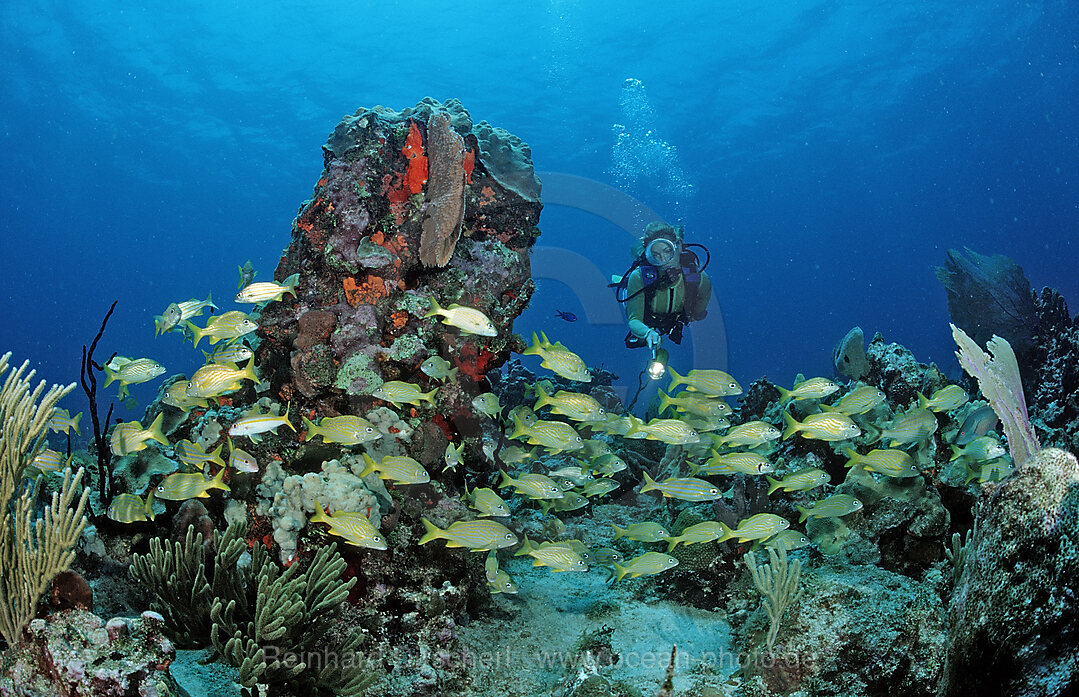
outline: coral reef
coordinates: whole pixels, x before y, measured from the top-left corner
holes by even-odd
[[[951,638],[948,653],[944,695],[1072,695],[1079,685],[1079,552],[1079,466],[1074,455],[1057,449],[1045,449],[1036,454],[1008,480],[989,487],[979,501],[973,537],[966,551],[963,569],[948,609]]]
[[[28,639],[16,650],[0,655],[0,695],[7,697],[93,697],[131,695],[166,697],[182,695],[169,674],[169,666],[177,654],[172,643],[162,635],[162,617],[149,611],[136,618],[115,617],[106,621],[86,610],[72,609],[52,614],[46,619],[34,619],[28,627]]]

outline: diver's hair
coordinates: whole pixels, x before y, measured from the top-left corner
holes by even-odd
[[[663,221],[653,221],[648,224],[645,229],[645,233],[640,242],[633,246],[632,253],[634,258],[642,257],[645,249],[649,243],[658,238],[663,237],[680,242],[684,242],[684,230],[681,225],[673,226]]]

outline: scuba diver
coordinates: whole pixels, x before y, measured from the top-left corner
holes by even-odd
[[[685,244],[683,228],[658,221],[648,224],[640,244],[634,248],[635,260],[629,270],[613,284],[618,301],[626,304],[629,328],[625,341],[627,348],[649,347],[655,355],[663,336],[668,336],[675,344],[680,344],[685,324],[702,319],[708,314],[706,309],[711,293],[711,282],[704,270],[711,259],[706,247],[698,244]],[[699,248],[705,252],[704,264],[690,247]]]

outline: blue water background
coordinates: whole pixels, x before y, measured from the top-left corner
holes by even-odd
[[[239,264],[250,258],[267,280],[289,240],[290,222],[320,175],[325,138],[341,117],[364,105],[411,106],[424,96],[461,99],[474,117],[504,127],[530,144],[537,170],[588,179],[686,226],[688,236],[712,249],[713,314],[673,357],[675,367],[726,367],[745,384],[762,374],[788,385],[796,373],[830,375],[832,345],[854,324],[903,344],[957,376],[943,290],[932,272],[950,246],[1009,255],[1022,265],[1034,286],[1053,285],[1078,307],[1079,135],[1079,4],[1064,2],[864,2],[508,3],[210,2],[154,3],[75,0],[2,4],[0,8],[0,241],[0,349],[30,360],[49,381],[76,381],[81,345],[91,340],[112,300],[120,300],[97,355],[152,356],[173,372],[192,372],[202,358],[176,335],[154,338],[152,318],[171,302],[212,293],[223,310],[232,309]],[[610,220],[625,211],[585,210],[548,201],[541,220],[541,246],[582,259],[593,282],[582,292],[560,267],[536,268],[539,291],[515,328],[526,335],[537,328],[622,375],[621,385],[634,386],[645,357],[622,348],[623,326],[608,323],[614,304],[598,280],[627,267],[632,236]],[[144,404],[156,393],[156,382],[133,390]],[[581,317],[572,326],[553,316],[561,308]],[[614,148],[620,132],[633,147]]]

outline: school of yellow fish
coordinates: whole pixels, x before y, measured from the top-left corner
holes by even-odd
[[[882,477],[903,478],[922,473],[911,450],[920,448],[938,429],[937,413],[954,411],[967,403],[967,392],[951,384],[891,415],[884,393],[871,385],[855,384],[846,389],[823,376],[799,380],[789,390],[778,386],[782,425],[757,420],[730,426],[731,407],[723,400],[743,393],[739,382],[723,371],[695,369],[683,376],[670,368],[670,385],[658,393],[658,416],[646,422],[632,414],[610,414],[589,393],[557,390],[549,379],[532,386],[533,406],[518,406],[505,413],[497,395],[484,392],[471,401],[477,412],[495,420],[512,444],[484,454],[512,471],[500,470],[497,485],[466,489],[464,497],[477,519],[456,521],[444,529],[425,519],[421,545],[442,539],[449,546],[487,553],[485,574],[492,593],[516,593],[517,585],[499,565],[498,550],[520,545],[513,556],[527,556],[556,572],[585,572],[592,565],[607,568],[610,581],[662,573],[679,563],[670,553],[679,545],[732,541],[795,549],[811,544],[805,532],[791,528],[791,521],[771,513],[756,513],[730,526],[720,521],[702,521],[675,536],[655,521],[639,521],[622,528],[612,525],[613,538],[668,545],[666,552],[648,551],[628,560],[612,546],[593,548],[580,540],[532,541],[491,518],[509,518],[512,508],[498,493],[506,491],[540,507],[545,515],[573,512],[624,487],[614,476],[628,467],[610,446],[618,439],[649,439],[685,449],[688,472],[676,472],[659,481],[644,471],[638,493],[658,492],[662,497],[691,503],[714,501],[725,496],[719,480],[736,474],[764,478],[769,494],[802,496],[829,483],[827,472],[809,467],[773,479],[774,466],[768,457],[780,440],[798,437],[835,443],[848,457],[847,464]],[[127,524],[154,520],[154,500],[176,501],[209,496],[212,490],[230,491],[225,472],[258,473],[257,458],[235,446],[234,437],[255,441],[283,426],[297,432],[288,408],[283,415],[253,412],[236,419],[227,430],[230,457],[223,459],[221,444],[209,452],[188,439],[171,444],[161,430],[162,414],[146,427],[136,421],[115,424],[110,435],[111,450],[117,457],[139,452],[155,442],[167,447],[190,471],[171,473],[143,496],[122,492],[109,504],[108,517]],[[173,303],[154,319],[157,334],[181,331],[197,346],[204,336],[214,348],[193,375],[168,387],[162,402],[186,413],[258,381],[251,350],[242,340],[257,328],[257,318],[235,310],[212,316],[202,328],[190,321],[216,306],[210,298]],[[966,468],[967,481],[1000,479],[1011,471],[1003,446],[988,432],[996,422],[985,406],[970,413],[951,445],[953,462]],[[383,435],[362,416],[343,415],[313,420],[301,415],[302,439],[362,448]],[[364,512],[324,510],[321,505],[309,519],[356,547],[384,550],[387,542]],[[568,380],[586,384],[593,379],[582,358],[541,331],[522,354],[541,358],[540,366]],[[360,476],[373,474],[396,485],[423,484],[432,479],[420,462],[406,456],[373,457],[362,451],[365,467]],[[466,334],[497,336],[497,328],[481,310],[453,304],[443,309],[433,297],[425,318],[436,318]],[[165,373],[165,368],[151,359],[116,356],[105,366],[106,386],[117,381],[123,398],[129,385],[144,383]],[[370,394],[397,407],[435,408],[438,386],[388,380]],[[262,304],[297,295],[298,275],[282,282],[255,282],[250,263],[243,267],[236,302]],[[799,519],[844,517],[862,509],[862,503],[848,494],[834,494],[798,504]],[[433,383],[451,380],[459,370],[437,355],[418,366]],[[41,473],[56,472],[67,463],[60,453],[46,449],[36,455],[32,468]],[[80,418],[58,409],[49,425],[56,432],[79,432]],[[453,471],[462,463],[464,443],[449,443],[444,456],[444,470]],[[866,446],[879,442],[883,447],[860,453],[853,441],[862,437]],[[804,416],[798,421],[789,409],[796,402]],[[540,473],[544,461],[559,464]]]

